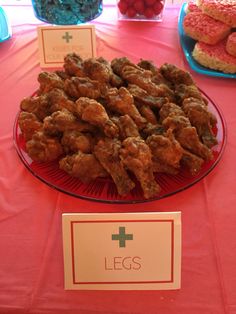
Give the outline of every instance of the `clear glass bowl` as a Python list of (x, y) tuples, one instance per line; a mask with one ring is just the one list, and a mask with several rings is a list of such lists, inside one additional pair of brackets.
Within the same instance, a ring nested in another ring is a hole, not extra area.
[(102, 12), (103, 7), (102, 4), (102, 0), (56, 0), (32, 0), (32, 4), (34, 11), (36, 17), (41, 20), (47, 23), (59, 25), (74, 25), (84, 23), (94, 19), (99, 16)]

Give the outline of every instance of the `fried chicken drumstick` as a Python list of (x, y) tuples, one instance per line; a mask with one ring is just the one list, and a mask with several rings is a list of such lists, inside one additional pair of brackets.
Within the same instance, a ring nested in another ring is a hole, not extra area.
[(174, 104), (169, 103), (169, 104), (164, 104), (159, 113), (162, 120), (162, 124), (166, 130), (171, 129), (176, 139), (181, 145), (184, 148), (197, 155), (205, 160), (211, 160), (213, 157), (211, 150), (203, 143), (202, 143), (200, 138), (195, 127), (191, 125), (191, 122), (185, 114), (181, 107)]
[(119, 132), (118, 128), (112, 121), (107, 114), (106, 110), (104, 108), (100, 103), (95, 100), (85, 97), (80, 97), (76, 102), (76, 112), (82, 120), (90, 123), (93, 125), (97, 126), (103, 130), (106, 136), (110, 137), (114, 137), (119, 134), (117, 133)]
[(172, 130), (175, 137), (182, 147), (197, 155), (207, 161), (211, 160), (213, 157), (211, 150), (205, 145), (201, 142), (199, 138), (195, 127), (191, 126), (191, 125), (187, 117), (181, 116), (176, 116), (174, 117), (168, 117), (163, 121), (163, 125), (166, 129), (166, 130), (170, 129)]
[(61, 145), (58, 139), (47, 135), (44, 132), (40, 131), (34, 134), (31, 140), (27, 141), (26, 145), (26, 149), (30, 157), (35, 161), (42, 162), (46, 162), (55, 160), (63, 154), (63, 150)]
[(127, 172), (122, 163), (120, 157), (121, 142), (117, 139), (104, 138), (98, 142), (94, 149), (95, 156), (99, 160), (102, 165), (111, 176), (113, 180), (116, 185), (119, 195), (126, 195), (133, 189), (135, 185), (128, 175)]
[(146, 141), (152, 152), (153, 156), (154, 171), (159, 172), (178, 173), (180, 166), (180, 161), (183, 155), (183, 149), (180, 144), (175, 138), (170, 128), (167, 132), (162, 135), (156, 135), (154, 134), (148, 137)]
[(88, 154), (80, 152), (78, 152), (72, 155), (68, 155), (60, 160), (59, 163), (59, 167), (70, 175), (79, 178), (82, 182), (87, 183), (88, 183), (99, 177), (107, 177), (108, 175), (104, 168), (101, 165), (98, 161), (93, 154)]
[(125, 87), (121, 87), (120, 89), (114, 88), (109, 89), (109, 90), (106, 95), (107, 104), (106, 105), (109, 109), (122, 115), (128, 114), (135, 122), (138, 126), (139, 128), (143, 128), (146, 123), (147, 122), (145, 118), (143, 118), (134, 104), (134, 100), (133, 97)]
[(191, 98), (187, 98), (183, 101), (182, 108), (186, 115), (189, 119), (192, 125), (196, 127), (198, 134), (202, 141), (206, 146), (210, 148), (216, 145), (217, 144), (217, 140), (212, 130), (212, 128), (216, 123), (215, 117), (212, 117), (212, 114), (208, 111), (207, 107), (203, 101), (196, 98), (190, 97)]
[(60, 135), (67, 130), (88, 131), (94, 130), (92, 125), (80, 120), (72, 113), (66, 109), (62, 109), (61, 111), (57, 111), (48, 116), (44, 119), (43, 125), (43, 129), (47, 134), (55, 136)]
[(43, 126), (43, 123), (37, 118), (35, 114), (27, 112), (22, 111), (19, 116), (19, 125), (23, 135), (26, 140), (27, 141), (31, 139), (36, 132), (42, 130)]
[(153, 170), (152, 155), (151, 151), (149, 147), (144, 140), (138, 137), (127, 137), (122, 143), (122, 148), (120, 151), (120, 155), (122, 162), (136, 177), (140, 183), (143, 190), (144, 196), (147, 199), (154, 197), (160, 192), (160, 188), (156, 181), (154, 177)]

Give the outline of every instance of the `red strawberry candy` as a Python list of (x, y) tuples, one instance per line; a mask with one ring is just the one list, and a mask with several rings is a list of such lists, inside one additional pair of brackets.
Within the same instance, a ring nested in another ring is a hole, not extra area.
[(156, 0), (145, 0), (145, 2), (146, 6), (150, 7), (155, 4)]
[(144, 14), (145, 9), (145, 5), (143, 0), (138, 0), (136, 1), (135, 1), (134, 5), (133, 5), (138, 14), (142, 14), (140, 15)]
[(132, 18), (136, 16), (137, 12), (133, 7), (130, 7), (128, 8), (126, 13), (129, 18)]
[(131, 6), (137, 1), (133, 0), (125, 0), (128, 5), (129, 6)]
[(118, 3), (118, 7), (121, 13), (122, 14), (126, 14), (128, 7), (128, 6), (125, 0), (120, 0)]
[(155, 13), (153, 9), (151, 7), (147, 7), (144, 12), (145, 17), (149, 19), (153, 17), (154, 17)]
[(161, 2), (156, 2), (153, 7), (153, 8), (155, 15), (159, 15), (163, 9), (163, 3)]

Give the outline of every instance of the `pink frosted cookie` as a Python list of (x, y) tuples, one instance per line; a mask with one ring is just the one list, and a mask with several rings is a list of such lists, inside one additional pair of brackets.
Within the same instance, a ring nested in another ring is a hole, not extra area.
[(190, 1), (190, 3), (189, 1), (186, 9), (186, 13), (193, 12), (201, 12), (200, 8), (197, 6), (195, 2)]
[(229, 35), (226, 43), (226, 49), (229, 54), (235, 57), (236, 57), (236, 32), (233, 32), (233, 33)]
[(183, 28), (186, 34), (187, 35), (196, 40), (213, 45), (215, 44), (227, 36), (230, 32), (230, 27), (223, 23), (212, 18), (201, 12), (190, 12), (184, 17), (183, 24)]
[(226, 48), (226, 40), (224, 40), (215, 45), (209, 45), (201, 42), (197, 42), (192, 53), (194, 59), (200, 64), (208, 68), (221, 71), (225, 73), (236, 73), (236, 57), (233, 56), (227, 53)]
[(214, 18), (227, 24), (232, 27), (236, 27), (236, 0), (198, 0), (198, 4), (202, 11), (206, 14)]

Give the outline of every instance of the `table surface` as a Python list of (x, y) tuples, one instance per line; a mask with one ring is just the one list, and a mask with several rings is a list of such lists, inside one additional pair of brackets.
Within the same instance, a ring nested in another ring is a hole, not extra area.
[[(236, 164), (234, 160), (236, 153), (235, 137), (236, 133), (236, 80), (203, 76), (191, 71), (183, 55), (179, 42), (177, 27), (180, 5), (166, 6), (164, 18), (161, 23), (130, 22), (118, 21), (114, 4), (105, 2), (102, 15), (91, 23), (96, 26), (97, 54), (110, 60), (116, 57), (126, 56), (136, 63), (140, 58), (153, 60), (158, 65), (169, 62), (189, 71), (200, 88), (206, 92), (209, 97), (213, 99), (221, 110), (227, 125), (227, 144), (222, 159), (213, 171), (204, 179), (187, 190), (162, 200), (133, 205), (100, 204), (70, 197), (51, 188), (37, 179), (24, 167), (15, 150), (12, 137), (14, 120), (19, 108), (19, 104), (23, 97), (31, 95), (38, 87), (37, 77), (40, 70), (36, 26), (43, 24), (34, 17), (31, 5), (19, 1), (11, 2), (1, 1), (10, 19), (13, 32), (12, 39), (0, 44), (1, 81), (0, 90), (1, 100), (0, 135), (0, 313), (77, 313), (81, 314), (146, 313), (209, 314), (236, 313), (236, 239), (235, 235), (236, 217)], [(182, 211), (182, 285), (180, 291), (65, 291), (63, 285), (63, 268), (62, 229), (61, 225), (62, 213), (71, 212), (119, 212), (178, 211)]]

